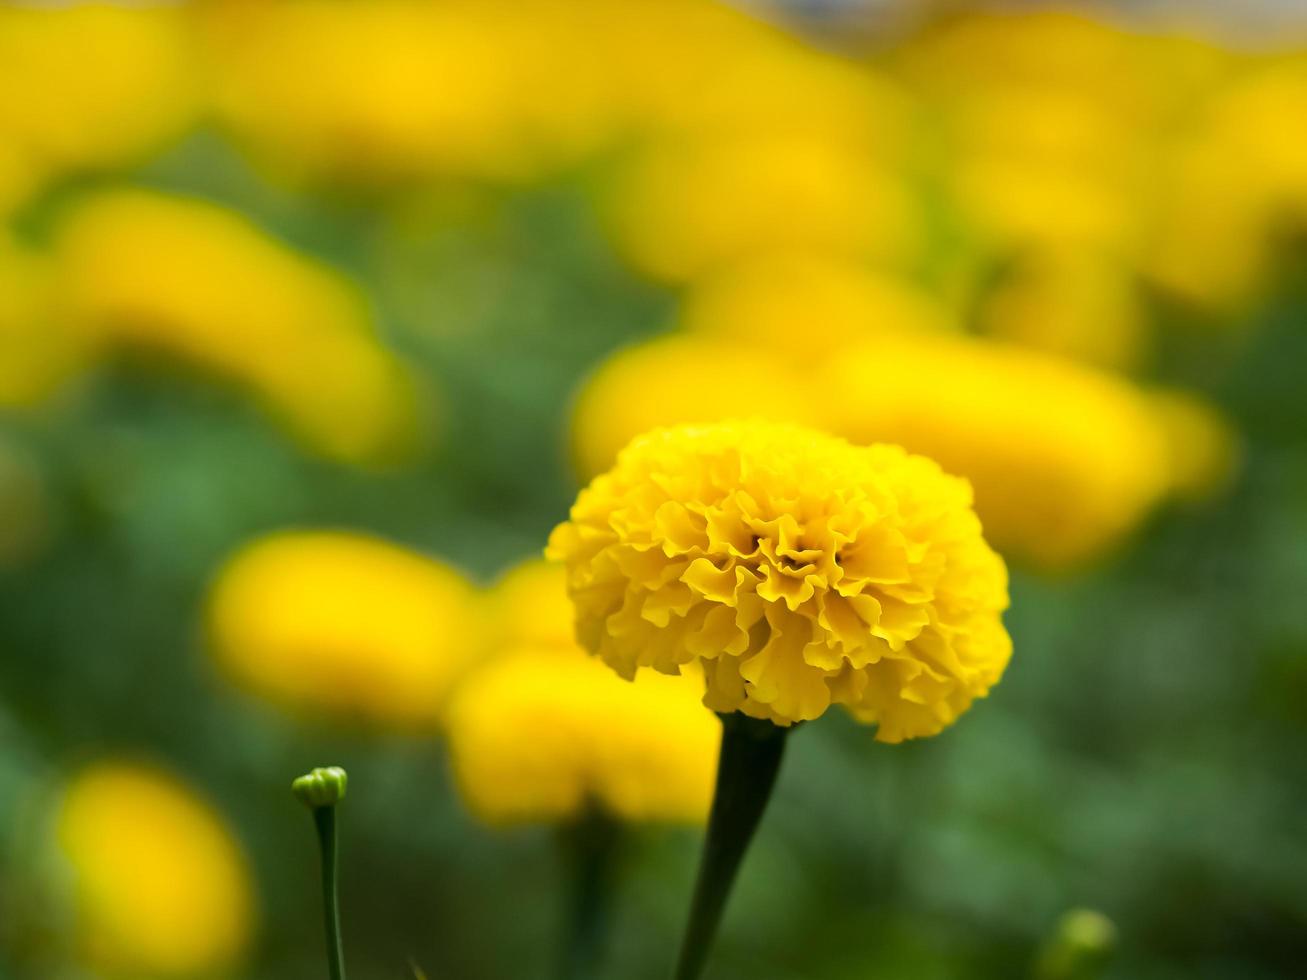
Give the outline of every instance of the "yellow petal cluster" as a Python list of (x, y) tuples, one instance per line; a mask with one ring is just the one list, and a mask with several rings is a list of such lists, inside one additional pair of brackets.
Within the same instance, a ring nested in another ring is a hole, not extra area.
[(535, 560), (510, 571), (489, 596), (494, 615), (490, 656), (457, 687), (446, 713), (446, 731), (457, 784), (469, 807), (487, 823), (560, 822), (579, 817), (590, 807), (623, 819), (641, 822), (700, 822), (710, 803), (720, 731), (719, 723), (701, 703), (702, 685), (691, 678), (667, 677), (645, 670), (628, 683), (576, 646), (563, 569)]
[(55, 244), (58, 279), (76, 324), (98, 347), (167, 356), (210, 372), (250, 392), (312, 448), (342, 461), (369, 463), (387, 462), (411, 450), (418, 431), (418, 405), (414, 382), (403, 364), (380, 344), (360, 294), (338, 274), (269, 237), (243, 217), (207, 202), (144, 191), (127, 190), (104, 193), (77, 204), (62, 220)]
[(80, 956), (98, 977), (173, 978), (209, 976), (230, 970), (250, 943), (255, 914), (251, 876), (246, 858), (219, 814), (173, 777), (149, 767), (123, 762), (101, 762), (73, 776), (58, 804), (55, 832), (58, 847), (69, 867)]
[(0, 214), (26, 197), (49, 177), (71, 172), (129, 165), (179, 135), (199, 114), (200, 96), (194, 54), (183, 12), (166, 7), (79, 3), (64, 5), (0, 4)]
[(347, 532), (307, 531), (274, 534), (249, 544), (226, 563), (217, 576), (208, 600), (208, 622), (212, 651), (220, 666), (241, 686), (280, 705), (309, 714), (343, 717), (369, 725), (405, 730), (429, 730), (438, 726), (441, 708), (453, 682), (479, 652), (474, 589), (460, 573), (442, 563), (375, 538)]
[(589, 484), (550, 540), (549, 555), (566, 564), (580, 642), (626, 678), (644, 666), (675, 675), (692, 663), (703, 667), (708, 707), (788, 724), (819, 717), (834, 703), (877, 727), (877, 739), (889, 742), (939, 733), (1000, 679), (1012, 647), (1000, 617), (1008, 602), (1006, 566), (984, 541), (967, 482), (947, 475), (933, 462), (889, 445), (858, 447), (808, 428), (750, 420), (656, 430), (632, 441), (612, 469)]

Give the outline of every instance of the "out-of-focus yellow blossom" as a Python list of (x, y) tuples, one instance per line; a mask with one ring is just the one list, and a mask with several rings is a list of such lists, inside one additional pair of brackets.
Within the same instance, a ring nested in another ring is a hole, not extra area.
[(212, 975), (231, 968), (249, 944), (254, 922), (254, 900), (249, 869), (244, 854), (217, 812), (175, 779), (151, 768), (123, 762), (102, 762), (83, 770), (72, 779), (60, 800), (56, 828), (57, 843), (71, 871), (80, 954), (98, 976), (133, 978), (177, 978)]
[(55, 242), (60, 279), (73, 319), (97, 346), (162, 354), (209, 371), (248, 390), (313, 449), (343, 461), (369, 463), (392, 461), (410, 451), (418, 435), (418, 399), (414, 380), (400, 361), (380, 344), (360, 294), (337, 273), (271, 239), (243, 217), (210, 203), (131, 189), (106, 193), (82, 202), (64, 217)]
[(511, 570), (492, 590), (488, 598), (493, 614), (489, 658), (457, 687), (447, 711), (446, 729), (458, 785), (469, 806), (488, 823), (553, 822), (577, 818), (590, 805), (627, 820), (697, 822), (705, 817), (711, 797), (720, 727), (701, 702), (702, 682), (642, 672), (633, 682), (624, 681), (577, 646), (563, 568), (532, 560)]
[(46, 397), (84, 361), (87, 353), (83, 338), (68, 327), (60, 313), (59, 287), (50, 262), (47, 258), (12, 241), (0, 231), (0, 407), (31, 406)]
[(633, 677), (640, 666), (675, 674), (691, 663), (703, 667), (708, 707), (787, 724), (819, 717), (835, 702), (877, 726), (877, 739), (889, 742), (940, 732), (999, 680), (1012, 650), (1000, 617), (1008, 602), (1006, 568), (983, 539), (966, 481), (948, 476), (932, 461), (887, 444), (861, 448), (811, 429), (757, 421), (661, 429), (637, 438), (622, 452), (614, 468), (591, 482), (551, 537), (548, 554), (566, 564), (580, 642), (624, 676)]
[(1171, 178), (1164, 190), (1165, 203), (1156, 238), (1146, 257), (1147, 268), (1158, 282), (1186, 300), (1220, 311), (1230, 311), (1250, 301), (1267, 283), (1278, 235), (1307, 225), (1307, 137), (1300, 126), (1286, 125), (1284, 120), (1298, 116), (1307, 96), (1307, 56), (1274, 59), (1252, 71), (1213, 100), (1204, 117), (1177, 151)]
[(999, 281), (983, 299), (977, 316), (981, 330), (990, 336), (1105, 367), (1127, 370), (1140, 366), (1150, 342), (1148, 316), (1132, 269), (1122, 261), (1090, 249), (1056, 248), (1027, 252), (1007, 268)]
[(606, 55), (590, 50), (592, 12), (544, 0), (430, 3), (406, 0), (343, 4), (321, 0), (294, 0), (276, 4), (229, 3), (212, 9), (207, 32), (219, 71), (218, 100), (227, 124), (278, 165), (302, 176), (354, 183), (401, 183), (443, 174), (501, 179), (528, 177), (597, 149), (615, 128), (602, 71)]
[[(780, 421), (814, 421), (822, 416), (824, 405), (799, 394), (806, 389), (800, 374), (768, 351), (722, 340), (684, 335), (673, 335), (625, 349), (610, 357), (585, 381), (576, 400), (572, 425), (573, 450), (579, 474), (587, 480), (611, 466), (618, 453), (634, 436), (652, 428), (694, 421), (717, 421), (737, 416), (743, 411)], [(742, 403), (741, 392), (761, 392), (767, 395)]]
[(702, 822), (711, 799), (720, 731), (718, 720), (700, 702), (701, 685), (689, 679), (643, 672), (630, 683), (575, 647), (557, 650), (528, 647), (505, 652), (471, 674), (455, 693), (448, 711), (447, 731), (454, 772), (464, 799), (478, 816), (490, 823), (559, 822), (579, 817), (589, 806), (630, 821)]
[(922, 289), (849, 260), (796, 254), (768, 256), (710, 278), (695, 286), (687, 296), (680, 324), (692, 333), (782, 352), (792, 364), (807, 364), (837, 355), (844, 347), (886, 334), (942, 331), (954, 326), (947, 310)]
[(1192, 393), (1176, 390), (1158, 390), (1150, 393), (1150, 402), (1165, 438), (1170, 474), (1170, 488), (1173, 495), (1184, 501), (1199, 502), (1217, 495), (1228, 486), (1239, 468), (1241, 452), (1238, 436), (1231, 422), (1215, 405)]
[(213, 652), (220, 665), (242, 686), (275, 702), (313, 714), (334, 714), (401, 730), (435, 728), (451, 684), (478, 653), (475, 594), (464, 576), (442, 563), (378, 539), (345, 532), (307, 531), (279, 533), (257, 540), (236, 554), (221, 570), (209, 597), (208, 622)]
[(646, 148), (631, 161), (618, 179), (608, 202), (609, 220), (619, 248), (637, 269), (659, 280), (690, 281), (751, 257), (776, 251), (813, 250), (895, 266), (905, 265), (917, 256), (921, 245), (918, 214), (902, 178), (872, 159), (861, 147), (826, 136), (773, 134), (765, 135), (664, 141)]
[(567, 595), (562, 569), (558, 566), (544, 561), (528, 561), (511, 568), (487, 594), (488, 624), (492, 637), (491, 646), (502, 649), (526, 647), (537, 649), (575, 649), (573, 610)]
[(164, 6), (133, 7), (93, 3), (50, 6), (6, 4), (0, 7), (0, 155), (0, 199), (4, 198), (5, 175), (22, 174), (30, 190), (46, 174), (117, 167), (133, 162), (181, 134), (197, 115), (199, 104), (194, 54), (184, 12)]
[(1146, 398), (1124, 379), (1039, 352), (955, 336), (927, 341), (870, 344), (833, 361), (822, 386), (832, 410), (831, 428), (856, 442), (893, 441), (938, 460), (950, 471), (966, 476), (975, 487), (976, 507), (991, 541), (1003, 552), (1053, 569), (1085, 561), (1111, 546), (1139, 524), (1166, 492), (1169, 478), (1166, 447)]
[(0, 571), (18, 566), (38, 552), (47, 539), (50, 528), (50, 517), (47, 506), (45, 480), (37, 462), (19, 446), (0, 436)]

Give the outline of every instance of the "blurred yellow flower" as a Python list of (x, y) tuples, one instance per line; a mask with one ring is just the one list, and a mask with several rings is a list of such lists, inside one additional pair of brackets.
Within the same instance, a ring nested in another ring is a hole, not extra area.
[(184, 12), (164, 6), (131, 7), (118, 5), (83, 3), (53, 6), (6, 4), (0, 7), (0, 154), (0, 201), (4, 198), (5, 176), (24, 168), (34, 178), (76, 170), (112, 168), (130, 164), (182, 133), (198, 114), (199, 95), (194, 53)]
[(1307, 95), (1307, 56), (1298, 55), (1255, 62), (1253, 68), (1210, 100), (1198, 122), (1174, 153), (1172, 178), (1166, 185), (1155, 239), (1146, 257), (1147, 268), (1156, 281), (1185, 300), (1221, 312), (1231, 312), (1253, 300), (1268, 284), (1279, 236), (1307, 226), (1307, 133), (1283, 120), (1299, 115)]
[(543, 561), (526, 561), (507, 571), (486, 595), (487, 624), (491, 639), (489, 646), (500, 649), (519, 648), (575, 650), (576, 646), (573, 608), (567, 595), (562, 567)]
[(61, 314), (59, 287), (49, 258), (17, 244), (0, 231), (0, 407), (30, 406), (40, 402), (83, 363), (87, 355), (85, 339), (69, 328)]
[(889, 742), (938, 733), (1000, 678), (1012, 648), (1000, 617), (1008, 602), (1005, 564), (984, 542), (966, 481), (947, 476), (931, 461), (886, 444), (859, 449), (840, 439), (800, 427), (755, 421), (662, 429), (637, 438), (622, 452), (614, 468), (594, 480), (579, 496), (568, 521), (554, 530), (547, 553), (566, 564), (580, 642), (627, 678), (643, 666), (674, 674), (695, 663), (705, 672), (708, 707), (787, 724), (818, 717), (836, 702), (877, 727), (877, 739)]
[(595, 57), (589, 12), (582, 7), (536, 0), (428, 3), (415, 0), (383, 0), (362, 4), (295, 0), (282, 4), (221, 4), (209, 12), (206, 35), (218, 68), (218, 104), (226, 123), (265, 157), (294, 175), (347, 183), (388, 184), (444, 175), (497, 179), (528, 178), (593, 151), (608, 138), (615, 125), (599, 58)]
[(419, 432), (416, 384), (403, 364), (380, 344), (360, 294), (337, 273), (271, 239), (243, 217), (210, 203), (144, 191), (125, 190), (101, 194), (79, 203), (62, 220), (56, 240), (58, 275), (74, 320), (96, 345), (163, 354), (209, 371), (251, 392), (314, 450), (345, 462), (387, 463), (411, 451)]
[(701, 704), (702, 682), (644, 672), (628, 683), (580, 649), (572, 635), (572, 614), (562, 567), (535, 561), (514, 568), (491, 592), (492, 607), (501, 618), (491, 624), (494, 638), (488, 661), (471, 671), (452, 696), (445, 723), (454, 770), (462, 796), (477, 815), (490, 823), (560, 822), (581, 816), (586, 807), (596, 807), (616, 817), (636, 821), (699, 822), (706, 816), (711, 796), (720, 728), (714, 716)]
[(609, 223), (620, 251), (641, 272), (660, 280), (681, 281), (699, 278), (725, 266), (773, 251), (810, 250), (902, 267), (916, 258), (921, 246), (920, 216), (903, 179), (855, 144), (827, 135), (771, 133), (765, 135), (667, 140), (651, 145), (634, 157), (618, 177), (608, 202)]
[(1133, 269), (1123, 260), (1087, 248), (1046, 248), (1026, 252), (1013, 261), (981, 300), (977, 316), (981, 330), (990, 336), (1107, 368), (1130, 370), (1142, 365), (1150, 343), (1148, 315)]
[(81, 771), (70, 781), (59, 804), (56, 833), (58, 845), (71, 870), (80, 954), (98, 976), (133, 978), (177, 978), (207, 976), (230, 969), (249, 944), (254, 923), (253, 885), (245, 856), (218, 813), (172, 777), (150, 768), (122, 762), (101, 762)]
[(804, 254), (768, 255), (706, 279), (689, 290), (679, 322), (689, 332), (752, 348), (759, 347), (782, 353), (791, 364), (804, 365), (839, 355), (842, 348), (886, 334), (943, 331), (955, 327), (949, 311), (918, 286), (846, 259)]
[(450, 685), (479, 652), (474, 590), (459, 572), (439, 562), (375, 538), (346, 532), (308, 531), (279, 533), (257, 540), (241, 550), (222, 567), (208, 599), (208, 625), (214, 657), (238, 684), (283, 706), (313, 714), (334, 715), (401, 730), (435, 728)]
[(1176, 497), (1187, 502), (1200, 502), (1215, 496), (1228, 487), (1239, 469), (1242, 453), (1239, 439), (1232, 423), (1217, 407), (1198, 395), (1184, 391), (1160, 389), (1149, 393), (1150, 404), (1164, 436), (1170, 473), (1170, 491)]
[(823, 386), (832, 411), (831, 428), (856, 442), (893, 441), (938, 460), (950, 471), (966, 476), (975, 487), (976, 507), (990, 539), (1003, 553), (1053, 569), (1076, 564), (1103, 552), (1136, 527), (1168, 490), (1169, 469), (1164, 441), (1146, 398), (1126, 380), (1035, 351), (959, 337), (881, 343), (864, 346), (833, 362)]
[(586, 481), (610, 466), (619, 452), (635, 435), (656, 427), (696, 421), (715, 421), (739, 415), (741, 408), (740, 393), (745, 391), (769, 393), (745, 406), (750, 413), (782, 421), (813, 421), (824, 408), (808, 399), (791, 395), (804, 389), (803, 379), (792, 367), (765, 350), (723, 340), (675, 334), (621, 350), (606, 360), (585, 380), (576, 400), (572, 424), (573, 447), (578, 471)]

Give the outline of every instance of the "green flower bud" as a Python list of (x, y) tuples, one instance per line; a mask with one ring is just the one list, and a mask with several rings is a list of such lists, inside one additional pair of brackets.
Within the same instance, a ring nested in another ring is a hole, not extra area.
[(347, 784), (347, 772), (338, 766), (315, 768), (310, 772), (295, 779), (292, 784), (292, 791), (299, 800), (312, 809), (333, 806), (342, 800), (346, 794)]
[(1113, 922), (1100, 912), (1085, 908), (1068, 910), (1060, 919), (1041, 956), (1037, 974), (1040, 980), (1090, 980), (1100, 974), (1116, 945), (1117, 931)]

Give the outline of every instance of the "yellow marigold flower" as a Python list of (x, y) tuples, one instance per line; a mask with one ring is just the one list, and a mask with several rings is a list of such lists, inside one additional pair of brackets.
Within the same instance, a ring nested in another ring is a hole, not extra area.
[(1039, 352), (959, 337), (881, 343), (862, 347), (832, 361), (824, 383), (832, 409), (831, 428), (857, 442), (892, 441), (936, 459), (950, 471), (966, 476), (975, 488), (976, 506), (991, 541), (1003, 552), (1053, 569), (1073, 565), (1103, 552), (1136, 527), (1165, 494), (1169, 479), (1165, 445), (1146, 398), (1125, 379)]
[(278, 533), (255, 541), (236, 554), (220, 572), (209, 596), (208, 621), (213, 653), (224, 669), (242, 686), (279, 704), (313, 713), (329, 713), (401, 729), (434, 728), (451, 684), (478, 652), (473, 589), (463, 576), (444, 564), (383, 541), (358, 534), (322, 531)]
[(118, 762), (103, 762), (87, 768), (71, 780), (59, 803), (56, 828), (58, 845), (70, 868), (81, 957), (99, 976), (177, 978), (207, 975), (230, 969), (248, 945), (254, 925), (254, 897), (246, 858), (219, 814), (172, 777), (148, 767)]
[(978, 317), (981, 329), (990, 336), (1108, 368), (1126, 370), (1138, 367), (1145, 357), (1150, 341), (1148, 314), (1133, 270), (1121, 260), (1094, 250), (1078, 248), (1053, 248), (1030, 251), (1017, 259), (981, 301)]
[(163, 7), (134, 8), (104, 4), (78, 4), (49, 7), (8, 4), (0, 6), (0, 147), (30, 164), (36, 174), (116, 167), (133, 162), (181, 133), (194, 119), (199, 109), (194, 57), (183, 12)]
[(97, 345), (164, 354), (207, 370), (252, 392), (311, 447), (336, 459), (363, 463), (388, 461), (410, 450), (418, 433), (415, 383), (403, 365), (380, 344), (358, 291), (333, 271), (269, 238), (245, 218), (210, 203), (135, 190), (105, 193), (81, 203), (63, 218), (56, 242), (58, 273), (76, 321)]
[(620, 177), (609, 203), (610, 222), (619, 248), (638, 270), (657, 279), (675, 281), (695, 279), (724, 266), (770, 251), (814, 250), (901, 266), (916, 256), (920, 245), (920, 226), (913, 201), (901, 178), (870, 157), (863, 148), (828, 135), (775, 134), (665, 141), (640, 154)]
[(810, 363), (838, 355), (843, 348), (888, 333), (949, 330), (955, 323), (947, 310), (922, 290), (906, 281), (875, 272), (866, 265), (844, 259), (795, 254), (767, 256), (708, 278), (694, 287), (687, 295), (680, 322), (689, 332), (780, 352), (794, 363)]
[(451, 697), (446, 725), (454, 771), (463, 797), (480, 818), (492, 823), (561, 822), (580, 816), (589, 805), (615, 816), (632, 821), (702, 822), (711, 799), (720, 730), (717, 720), (701, 703), (702, 684), (690, 678), (668, 677), (645, 671), (628, 683), (579, 649), (572, 634), (572, 614), (562, 567), (536, 561), (514, 568), (492, 591), (493, 608), (503, 617), (490, 659), (470, 673)]
[[(572, 435), (577, 468), (585, 480), (607, 469), (633, 436), (656, 427), (701, 420), (716, 421), (738, 415), (741, 410), (740, 391), (797, 392), (805, 385), (800, 374), (765, 350), (754, 350), (720, 339), (675, 335), (631, 347), (612, 355), (583, 383), (573, 412)], [(780, 397), (762, 400), (748, 406), (750, 412), (781, 421), (814, 421), (821, 410), (808, 399)]]
[(644, 665), (674, 675), (690, 664), (701, 664), (706, 680), (705, 704), (719, 712), (737, 711), (784, 726), (820, 716), (835, 702), (862, 720), (878, 724), (877, 739), (891, 742), (940, 732), (998, 681), (1012, 649), (1000, 617), (1008, 602), (1005, 564), (984, 542), (966, 481), (947, 476), (934, 462), (885, 444), (860, 449), (832, 436), (794, 426), (757, 421), (661, 429), (638, 438), (623, 451), (613, 469), (591, 482), (551, 538), (548, 554), (566, 564), (581, 644), (628, 678)]

